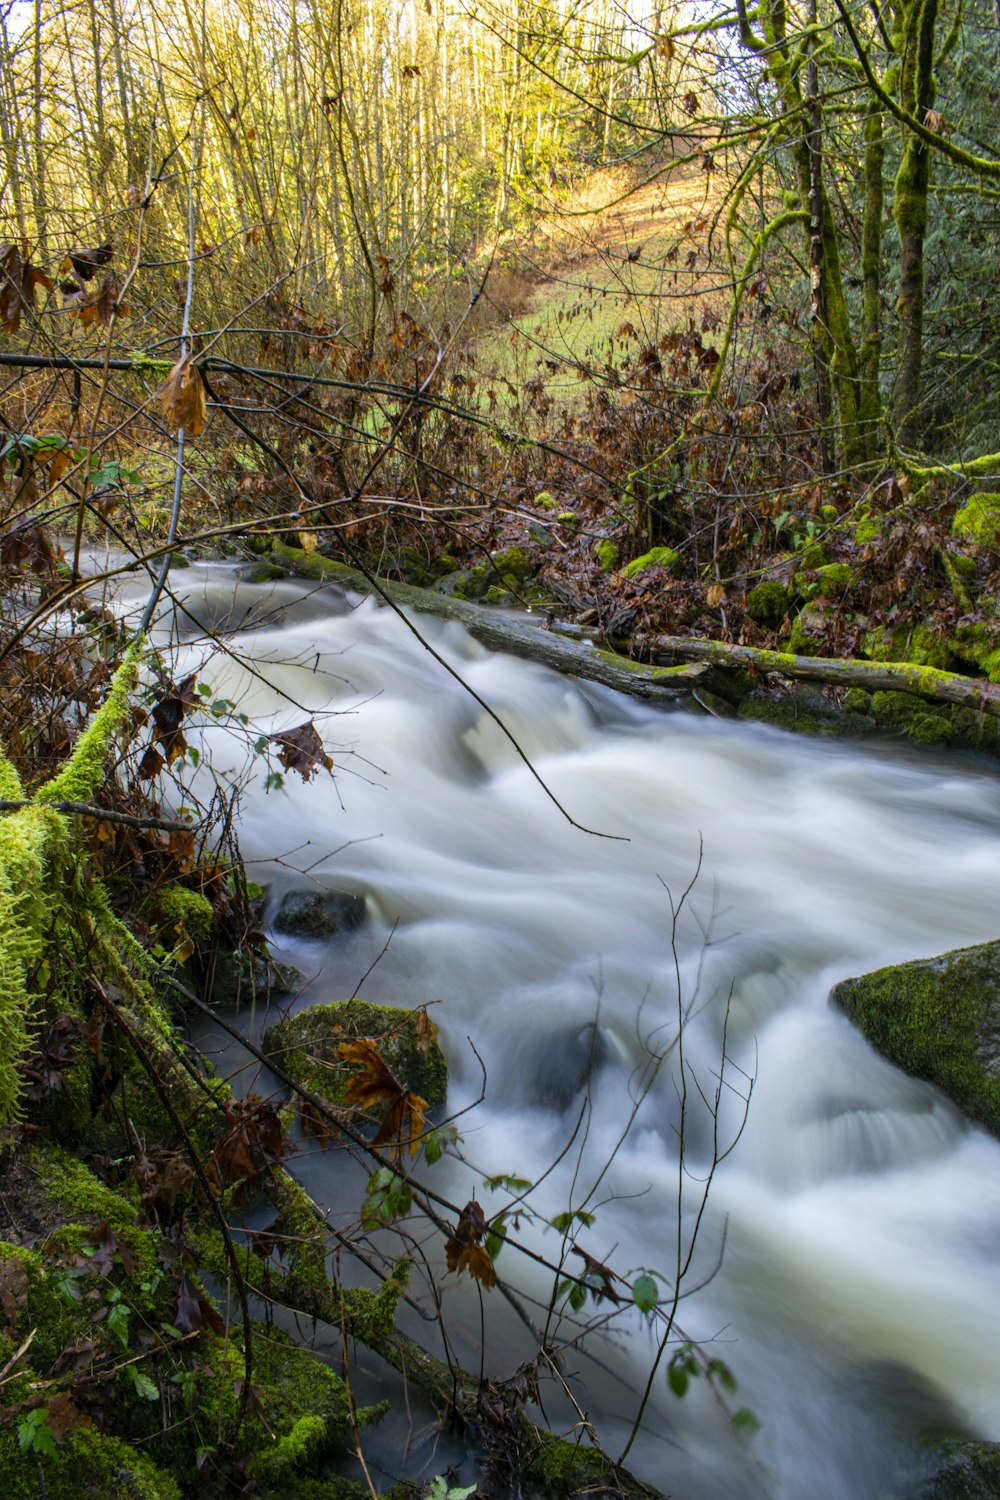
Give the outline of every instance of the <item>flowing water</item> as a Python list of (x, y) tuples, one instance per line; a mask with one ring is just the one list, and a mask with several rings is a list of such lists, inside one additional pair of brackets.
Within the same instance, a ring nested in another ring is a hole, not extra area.
[[(280, 949), (310, 978), (302, 1003), (347, 998), (391, 938), (363, 985), (363, 998), (407, 1007), (431, 1001), (451, 1070), (449, 1110), (486, 1096), (460, 1123), (470, 1165), (439, 1163), (427, 1180), (460, 1204), (476, 1193), (490, 1214), (507, 1200), (482, 1188), (486, 1172), (545, 1179), (530, 1202), (550, 1215), (583, 1203), (597, 1215), (579, 1243), (623, 1272), (647, 1266), (672, 1276), (682, 1189), (682, 1244), (689, 1245), (712, 1153), (737, 1135), (750, 1077), (755, 1081), (744, 1135), (715, 1173), (700, 1222), (679, 1323), (734, 1372), (739, 1390), (721, 1403), (703, 1377), (678, 1402), (660, 1365), (631, 1467), (685, 1500), (762, 1496), (778, 1500), (875, 1500), (892, 1492), (928, 1430), (1000, 1438), (1000, 1144), (966, 1123), (942, 1096), (884, 1063), (827, 1000), (837, 979), (998, 935), (1000, 784), (994, 766), (969, 758), (795, 738), (765, 728), (648, 707), (481, 649), (457, 627), (422, 618), (418, 626), (507, 724), (547, 785), (588, 834), (568, 824), (488, 717), (388, 609), (291, 582), (250, 588), (223, 566), (199, 566), (173, 578), (187, 609), (173, 616), (182, 661), (269, 732), (316, 717), (337, 774), (265, 789), (266, 768), (235, 730), (206, 722), (203, 743), (222, 782), (249, 773), (239, 823), (242, 851), (275, 905), (287, 888), (329, 887), (365, 895), (368, 921), (353, 935)], [(610, 1452), (622, 1450), (656, 1348), (656, 1334), (633, 1309), (566, 1361), (586, 1382), (584, 1402)], [(465, 1357), (507, 1374), (532, 1346), (495, 1291), (488, 1296), (483, 1352), (474, 1287), (445, 1278), (444, 1309)], [(528, 1296), (547, 1298), (550, 1279), (505, 1247), (497, 1268)], [(300, 1167), (317, 1198), (336, 1201), (332, 1158), (314, 1155)], [(228, 626), (233, 657), (202, 643), (201, 625)], [(756, 1434), (732, 1431), (726, 1413), (746, 1405), (758, 1418)], [(523, 1238), (551, 1256), (560, 1238), (524, 1223)], [(674, 927), (670, 911), (694, 882)], [(687, 1172), (677, 1174), (681, 1131)]]

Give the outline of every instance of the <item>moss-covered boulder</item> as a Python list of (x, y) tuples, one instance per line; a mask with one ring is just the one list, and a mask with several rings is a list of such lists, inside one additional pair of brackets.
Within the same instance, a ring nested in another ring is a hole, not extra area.
[(746, 598), (746, 612), (754, 622), (766, 628), (775, 629), (779, 627), (787, 612), (789, 600), (788, 591), (784, 585), (773, 579), (764, 580), (748, 591)]
[(356, 1069), (339, 1055), (342, 1042), (368, 1037), (376, 1042), (380, 1055), (402, 1084), (434, 1106), (444, 1103), (447, 1089), (447, 1065), (425, 1013), (371, 1004), (355, 998), (341, 1003), (309, 1006), (269, 1028), (264, 1037), (264, 1049), (295, 1081), (337, 1103)]
[(820, 597), (829, 600), (840, 599), (854, 587), (857, 581), (857, 575), (855, 569), (845, 562), (834, 562), (818, 567), (810, 579), (797, 574), (796, 583), (801, 589), (804, 598), (808, 600)]
[(974, 1441), (957, 1441), (942, 1445), (934, 1454), (927, 1467), (927, 1472), (904, 1492), (903, 1500), (997, 1500), (1000, 1495), (1000, 1445)]
[(938, 1085), (969, 1117), (1000, 1136), (1000, 942), (993, 942), (887, 968), (837, 984), (830, 998), (851, 1018), (876, 1049), (905, 1072)]

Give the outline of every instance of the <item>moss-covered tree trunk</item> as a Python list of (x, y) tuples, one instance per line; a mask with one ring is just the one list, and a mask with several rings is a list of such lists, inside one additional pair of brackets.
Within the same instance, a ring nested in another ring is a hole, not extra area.
[(881, 321), (880, 310), (884, 149), (882, 112), (873, 101), (866, 116), (864, 131), (864, 180), (865, 190), (862, 232), (863, 332), (860, 360), (860, 380), (859, 387), (860, 421), (859, 438), (867, 460), (875, 459), (881, 414), (881, 399), (879, 383), (881, 352)]
[[(896, 308), (899, 320), (899, 357), (895, 389), (894, 420), (898, 439), (904, 446), (919, 446), (923, 328), (925, 281), (924, 244), (927, 227), (931, 153), (922, 138), (907, 130), (894, 190), (894, 216), (900, 239), (900, 279)], [(924, 122), (934, 100), (933, 55), (938, 6), (937, 0), (913, 0), (904, 13), (900, 102), (906, 110)]]

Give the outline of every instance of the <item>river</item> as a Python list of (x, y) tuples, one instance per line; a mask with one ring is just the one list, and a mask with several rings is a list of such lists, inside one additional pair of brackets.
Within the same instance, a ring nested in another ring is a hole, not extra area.
[[(653, 1268), (671, 1280), (679, 1238), (686, 1255), (714, 1150), (734, 1140), (753, 1079), (745, 1132), (711, 1179), (679, 1315), (684, 1331), (732, 1369), (739, 1390), (719, 1393), (702, 1376), (679, 1401), (660, 1367), (630, 1467), (683, 1500), (878, 1500), (892, 1492), (928, 1430), (1000, 1437), (1000, 1144), (964, 1121), (942, 1096), (884, 1063), (827, 1000), (831, 984), (849, 975), (998, 935), (1000, 784), (994, 765), (967, 756), (917, 752), (894, 743), (838, 744), (647, 706), (481, 649), (459, 627), (424, 618), (418, 626), (507, 724), (547, 786), (587, 834), (565, 819), (485, 713), (390, 610), (300, 583), (246, 586), (227, 565), (198, 565), (170, 577), (186, 608), (158, 629), (178, 642), (177, 676), (191, 669), (250, 717), (250, 736), (205, 718), (195, 790), (244, 778), (238, 830), (251, 877), (268, 887), (271, 915), (285, 890), (324, 886), (364, 895), (368, 918), (359, 932), (320, 943), (283, 941), (278, 952), (310, 977), (300, 1003), (348, 998), (364, 978), (363, 998), (404, 1007), (431, 1002), (451, 1070), (450, 1111), (487, 1095), (460, 1123), (468, 1163), (439, 1162), (426, 1180), (459, 1203), (476, 1194), (491, 1214), (507, 1197), (484, 1190), (482, 1176), (504, 1172), (542, 1182), (528, 1202), (546, 1216), (583, 1205), (596, 1216), (578, 1242), (623, 1273)], [(656, 1333), (635, 1309), (618, 1315), (565, 1362), (609, 1452), (622, 1451), (656, 1347)], [(507, 1374), (532, 1346), (497, 1292), (487, 1294), (482, 1351), (476, 1288), (452, 1276), (442, 1279), (444, 1311), (464, 1356)], [(252, 739), (315, 717), (336, 772), (270, 786)], [(363, 1178), (346, 1194), (332, 1157), (313, 1152), (298, 1167), (313, 1194), (353, 1222)], [(550, 1278), (505, 1246), (497, 1269), (528, 1297), (547, 1298)], [(521, 1237), (551, 1257), (560, 1236), (524, 1221)], [(203, 639), (202, 625), (229, 629), (230, 655)], [(728, 1415), (747, 1406), (758, 1431), (733, 1431)], [(670, 915), (689, 886), (675, 930)]]

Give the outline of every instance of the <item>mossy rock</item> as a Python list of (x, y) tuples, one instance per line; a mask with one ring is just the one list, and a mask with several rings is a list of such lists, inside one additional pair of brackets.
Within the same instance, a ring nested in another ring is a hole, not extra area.
[(311, 889), (304, 891), (290, 891), (283, 896), (272, 924), (277, 932), (309, 939), (321, 939), (337, 934), (356, 930), (364, 923), (366, 912), (365, 898), (354, 893)]
[(373, 1038), (382, 1056), (400, 1082), (434, 1106), (443, 1104), (446, 1096), (448, 1068), (438, 1043), (432, 1040), (422, 1049), (418, 1032), (418, 1011), (401, 1010), (353, 999), (344, 1002), (310, 1006), (269, 1028), (264, 1037), (264, 1049), (295, 1081), (318, 1092), (332, 1102), (339, 1101), (355, 1069), (340, 1058), (340, 1043), (359, 1038)]
[(979, 1441), (959, 1440), (942, 1444), (934, 1453), (923, 1476), (904, 1492), (902, 1500), (997, 1500), (1000, 1495), (1000, 1445)]
[(262, 584), (285, 579), (288, 575), (288, 569), (276, 562), (265, 560), (259, 560), (241, 569), (239, 575), (241, 582), (251, 584)]
[(778, 629), (787, 612), (789, 600), (787, 588), (775, 580), (764, 580), (749, 591), (746, 597), (746, 611), (752, 620), (765, 628)]
[(2, 1490), (3, 1500), (84, 1500), (181, 1500), (181, 1489), (172, 1477), (156, 1466), (150, 1458), (120, 1439), (83, 1426), (69, 1431), (54, 1455), (21, 1451), (14, 1422), (8, 1422), (0, 1431), (0, 1467), (3, 1473)]
[(491, 554), (490, 558), (465, 569), (455, 571), (440, 579), (437, 585), (437, 591), (448, 596), (468, 600), (486, 600), (491, 590), (499, 589), (515, 593), (522, 589), (532, 577), (534, 565), (530, 554), (525, 547), (514, 546)]
[(155, 908), (158, 919), (178, 937), (186, 935), (198, 942), (208, 938), (214, 921), (214, 911), (211, 901), (202, 893), (180, 885), (171, 885), (156, 893)]
[(821, 569), (829, 564), (829, 554), (825, 544), (817, 541), (812, 541), (805, 544), (798, 553), (797, 560), (798, 571), (811, 571)]
[(838, 984), (830, 997), (847, 1014), (880, 1053), (909, 1074), (936, 1084), (971, 1118), (1000, 1136), (1000, 941), (950, 952), (935, 958), (885, 968)]
[(676, 550), (667, 546), (657, 546), (627, 564), (623, 572), (624, 579), (631, 580), (654, 568), (660, 568), (672, 574), (678, 573), (680, 568), (680, 555)]
[(950, 638), (949, 645), (954, 655), (979, 667), (991, 682), (1000, 682), (1000, 629), (994, 624), (982, 621), (958, 626)]
[(205, 998), (215, 1006), (234, 1010), (270, 997), (295, 993), (303, 985), (303, 975), (292, 966), (277, 962), (245, 947), (240, 950), (221, 950), (213, 954), (203, 968), (202, 977)]
[(889, 627), (877, 626), (867, 630), (863, 638), (863, 650), (870, 660), (898, 662), (906, 661), (943, 670), (949, 669), (952, 653), (946, 640), (926, 625), (919, 624), (911, 628), (904, 626)]
[(971, 496), (955, 514), (952, 527), (953, 534), (965, 538), (978, 547), (995, 547), (1000, 541), (1000, 494), (983, 492)]
[(774, 691), (759, 690), (749, 693), (739, 705), (738, 718), (764, 723), (795, 733), (832, 736), (870, 733), (870, 726), (860, 714), (848, 710), (830, 698), (819, 688), (804, 684), (794, 684)]
[(810, 604), (801, 610), (793, 622), (787, 641), (787, 649), (792, 655), (805, 656), (822, 656), (827, 654), (827, 632), (836, 619), (836, 612), (833, 608), (819, 604)]
[(821, 597), (829, 600), (841, 598), (853, 588), (857, 581), (856, 570), (846, 563), (836, 562), (821, 566), (816, 570), (814, 578), (804, 583), (796, 580), (801, 589), (803, 597), (808, 600)]
[(932, 746), (950, 745), (953, 740), (953, 719), (949, 709), (928, 703), (917, 697), (901, 692), (888, 691), (872, 693), (870, 709), (871, 716), (881, 729), (900, 732), (915, 743)]

